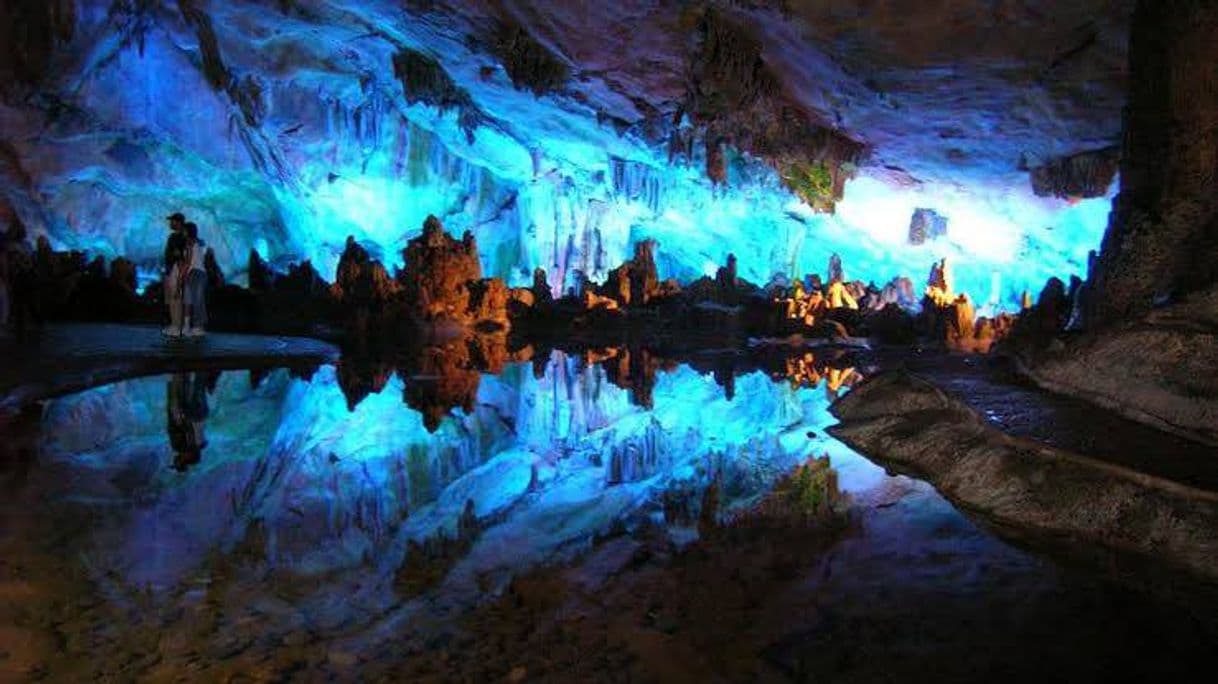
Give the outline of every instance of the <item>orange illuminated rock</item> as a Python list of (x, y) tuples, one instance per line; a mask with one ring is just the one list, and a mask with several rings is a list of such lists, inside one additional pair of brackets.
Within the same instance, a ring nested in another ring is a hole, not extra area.
[(439, 220), (432, 215), (425, 220), (422, 234), (409, 241), (404, 252), (405, 269), (399, 274), (409, 311), (423, 321), (446, 320), (465, 322), (471, 320), (471, 282), (483, 280), (476, 242), (472, 234), (467, 231), (460, 242), (447, 234)]

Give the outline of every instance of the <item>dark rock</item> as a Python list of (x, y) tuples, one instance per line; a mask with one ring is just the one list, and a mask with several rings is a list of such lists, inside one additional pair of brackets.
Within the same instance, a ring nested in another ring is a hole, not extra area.
[(567, 64), (531, 35), (525, 27), (512, 23), (504, 23), (499, 26), (492, 44), (515, 88), (522, 90), (530, 90), (538, 96), (562, 89), (570, 76)]
[[(717, 146), (719, 137), (728, 136), (736, 148), (767, 160), (778, 170), (786, 185), (810, 206), (819, 211), (832, 211), (854, 166), (865, 157), (866, 147), (841, 132), (814, 121), (798, 103), (783, 90), (782, 80), (763, 55), (764, 42), (734, 16), (713, 6), (703, 12), (699, 21), (700, 51), (691, 64), (684, 108), (695, 124), (706, 129), (708, 144)], [(719, 182), (727, 177), (718, 161), (718, 152), (708, 147), (708, 176)]]
[(118, 257), (111, 262), (109, 276), (111, 281), (126, 291), (134, 295), (137, 288), (137, 270), (135, 264), (131, 261), (122, 257)]
[(268, 291), (273, 286), (274, 274), (258, 252), (255, 250), (251, 250), (249, 255), (247, 271), (248, 275), (249, 290), (256, 292)]
[(865, 318), (866, 327), (872, 337), (885, 344), (911, 344), (917, 340), (917, 326), (915, 317), (896, 303), (889, 303), (879, 310), (868, 314)]
[(717, 301), (722, 304), (731, 305), (737, 303), (740, 293), (738, 292), (739, 282), (737, 271), (737, 257), (733, 254), (728, 254), (726, 265), (717, 269), (715, 282), (718, 293)]
[(1177, 301), (1191, 292), (1202, 291), (1218, 281), (1218, 177), (1213, 160), (1218, 152), (1218, 86), (1211, 71), (1218, 58), (1218, 41), (1211, 40), (1218, 30), (1218, 6), (1204, 2), (1159, 2), (1143, 0), (1137, 4), (1132, 23), (1130, 87), (1120, 170), (1121, 185), (1087, 293), (1086, 319), (1090, 327), (1102, 327), (1134, 319), (1164, 301)]
[(1105, 196), (1116, 175), (1120, 164), (1120, 150), (1114, 146), (1055, 159), (1044, 165), (1030, 170), (1031, 181), (1034, 192), (1041, 197), (1055, 196), (1061, 198), (1093, 198)]
[(1209, 494), (1058, 449), (1043, 442), (1019, 438), (1001, 432), (966, 405), (926, 381), (906, 373), (884, 373), (856, 387), (831, 408), (842, 421), (828, 432), (889, 468), (928, 480), (954, 503), (979, 512), (1009, 528), (1084, 540), (1121, 551), (1138, 553), (1214, 580), (1218, 577), (1218, 510)]
[(553, 300), (553, 293), (548, 283), (546, 271), (539, 267), (534, 270), (532, 290), (535, 305), (545, 307), (551, 304)]
[(206, 248), (204, 259), (204, 265), (207, 276), (208, 287), (212, 289), (217, 289), (224, 286), (226, 281), (225, 277), (217, 261), (214, 249), (210, 248)]
[(727, 162), (722, 142), (708, 135), (706, 141), (706, 169), (707, 177), (716, 185), (723, 185), (727, 183)]

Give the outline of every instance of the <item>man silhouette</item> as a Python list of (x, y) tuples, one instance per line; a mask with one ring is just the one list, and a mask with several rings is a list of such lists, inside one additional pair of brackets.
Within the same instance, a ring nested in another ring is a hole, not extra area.
[(186, 255), (187, 239), (185, 232), (186, 220), (181, 212), (170, 215), (167, 219), (171, 233), (167, 239), (164, 252), (163, 275), (165, 300), (169, 310), (170, 324), (162, 331), (167, 337), (178, 337), (182, 335), (183, 315), (183, 292), (181, 272)]

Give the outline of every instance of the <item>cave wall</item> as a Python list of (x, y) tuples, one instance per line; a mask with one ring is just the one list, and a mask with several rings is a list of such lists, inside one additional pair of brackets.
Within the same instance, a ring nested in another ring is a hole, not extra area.
[(1210, 444), (1218, 444), (1218, 187), (1218, 41), (1218, 3), (1198, 0), (1147, 0), (1137, 4), (1131, 38), (1131, 92), (1126, 114), (1120, 189), (1092, 275), (1084, 290), (1083, 321), (1088, 333), (1041, 348), (1035, 346), (1019, 351), (1024, 368), (1042, 387), (1097, 403), (1134, 419)]
[[(771, 162), (734, 148), (731, 127), (719, 126), (712, 139), (680, 113), (688, 95), (673, 86), (700, 54), (696, 25), (642, 2), (599, 9), (596, 22), (542, 2), (468, 7), (460, 3), (237, 2), (60, 0), (12, 15), (3, 63), (5, 84), (0, 111), (0, 197), (36, 235), (47, 235), (57, 247), (133, 257), (145, 272), (155, 271), (167, 213), (182, 210), (197, 222), (223, 268), (239, 281), (250, 248), (273, 262), (307, 258), (329, 276), (349, 234), (387, 262), (400, 266), (400, 251), (433, 213), (453, 232), (473, 231), (481, 248), (484, 273), (526, 285), (535, 266), (545, 267), (557, 292), (585, 277), (599, 279), (628, 257), (636, 240), (655, 239), (660, 277), (694, 278), (711, 273), (735, 252), (741, 276), (756, 282), (824, 269), (830, 254), (841, 254), (851, 277), (883, 282), (900, 273), (917, 278), (945, 255), (957, 264), (958, 283), (978, 300), (1009, 308), (1051, 275), (1081, 274), (1102, 230), (1105, 198), (1078, 204), (1033, 196), (1013, 155), (1007, 175), (995, 178), (992, 166), (966, 188), (966, 163), (925, 154), (926, 167), (952, 170), (950, 185), (915, 179), (884, 167), (861, 166), (833, 215), (810, 212)], [(551, 37), (545, 18), (568, 20), (580, 30), (601, 30), (618, 13), (646, 8), (648, 40), (615, 33), (580, 49)], [(781, 92), (790, 78), (773, 37), (758, 28), (747, 67), (766, 76), (766, 93), (787, 102), (787, 116), (800, 116)], [(916, 207), (935, 207), (957, 226), (950, 236), (916, 247), (906, 244), (906, 227)], [(724, 5), (739, 27), (781, 26), (779, 14)], [(655, 57), (646, 79), (634, 84), (640, 50)], [(594, 66), (620, 43), (631, 59)], [(685, 41), (660, 40), (690, 24)], [(905, 139), (943, 141), (934, 131)], [(712, 152), (720, 172), (708, 178)]]
[(1218, 3), (1202, 0), (1145, 0), (1136, 6), (1130, 48), (1131, 78), (1129, 103), (1126, 110), (1120, 188), (1090, 285), (1089, 320), (1097, 325), (1135, 319), (1157, 305), (1177, 302), (1191, 293), (1213, 287), (1218, 280), (1218, 67)]

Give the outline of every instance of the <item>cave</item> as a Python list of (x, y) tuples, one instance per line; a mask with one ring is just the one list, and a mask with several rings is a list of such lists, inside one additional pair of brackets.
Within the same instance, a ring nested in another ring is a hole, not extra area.
[(255, 681), (588, 682), (1189, 681), (1218, 665), (1218, 24), (1213, 0), (577, 0), (0, 0), (0, 681)]

